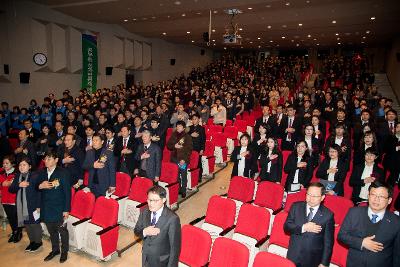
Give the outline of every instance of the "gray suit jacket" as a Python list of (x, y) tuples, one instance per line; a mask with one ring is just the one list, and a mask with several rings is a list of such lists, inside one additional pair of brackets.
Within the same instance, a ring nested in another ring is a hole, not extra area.
[(164, 207), (162, 213), (155, 226), (160, 229), (160, 233), (156, 236), (149, 236), (143, 237), (143, 229), (151, 225), (151, 213), (148, 208), (144, 209), (140, 214), (139, 218), (134, 230), (136, 235), (143, 239), (142, 258), (142, 266), (151, 267), (177, 267), (180, 253), (181, 243), (181, 230), (180, 219), (175, 213), (165, 206)]
[[(160, 147), (156, 144), (155, 143), (151, 143), (147, 151), (150, 155), (150, 157), (146, 159), (146, 170), (147, 178), (153, 179), (156, 177), (160, 177), (161, 169), (161, 159), (162, 155)], [(135, 155), (135, 159), (139, 162), (139, 169), (141, 165), (141, 156), (144, 152), (144, 144), (140, 144), (137, 149)]]

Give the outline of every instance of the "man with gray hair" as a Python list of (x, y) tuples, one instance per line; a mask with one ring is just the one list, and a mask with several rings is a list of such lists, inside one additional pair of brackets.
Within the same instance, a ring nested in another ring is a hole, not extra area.
[(160, 176), (161, 168), (161, 156), (162, 156), (160, 147), (156, 144), (151, 142), (151, 134), (149, 130), (142, 131), (142, 142), (138, 147), (135, 154), (135, 159), (139, 162), (138, 169), (138, 175), (142, 177), (146, 177), (152, 179), (157, 182)]

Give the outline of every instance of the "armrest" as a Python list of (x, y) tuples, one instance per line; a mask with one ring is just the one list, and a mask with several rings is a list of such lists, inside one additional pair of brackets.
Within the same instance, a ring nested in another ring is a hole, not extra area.
[(269, 240), (270, 236), (268, 234), (267, 236), (256, 243), (255, 246), (256, 247), (258, 248), (262, 245), (268, 240)]
[(145, 206), (146, 204), (147, 206), (147, 202), (144, 202), (139, 204), (135, 207), (137, 208), (141, 208)]
[(273, 211), (272, 215), (276, 215), (282, 211), (284, 209), (282, 207), (278, 209), (274, 211)]
[(114, 200), (118, 201), (128, 197), (129, 196), (122, 196), (117, 198)]
[(194, 225), (199, 222), (203, 220), (203, 218), (204, 220), (206, 216), (205, 215), (201, 217), (195, 219), (188, 224), (193, 225)]
[(167, 188), (171, 187), (179, 183), (177, 180), (176, 182), (166, 185)]
[(236, 225), (232, 225), (232, 226), (222, 231), (219, 235), (220, 236), (225, 236), (225, 235), (236, 227)]
[(244, 202), (250, 204), (254, 202), (254, 200), (250, 200), (246, 202)]
[(84, 218), (84, 219), (77, 221), (73, 223), (72, 222), (72, 226), (76, 226), (90, 220), (92, 218)]
[(201, 168), (198, 167), (197, 168), (189, 169), (187, 170), (190, 172), (192, 172)]
[(119, 226), (119, 224), (117, 224), (113, 226), (110, 226), (96, 233), (96, 235), (101, 235)]
[(227, 197), (227, 193), (223, 194), (219, 195), (222, 197)]

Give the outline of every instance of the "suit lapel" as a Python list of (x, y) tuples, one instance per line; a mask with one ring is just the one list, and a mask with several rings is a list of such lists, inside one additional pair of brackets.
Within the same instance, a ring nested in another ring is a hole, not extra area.
[(387, 229), (389, 229), (390, 228), (391, 220), (388, 215), (388, 213), (391, 211), (386, 210), (383, 218), (381, 222), (378, 227), (376, 234), (376, 236), (383, 236), (386, 231), (387, 233)]
[(322, 205), (323, 204), (321, 204), (315, 214), (312, 220), (310, 221), (317, 223), (318, 225), (317, 221), (318, 222), (322, 219), (323, 215), (322, 208), (321, 209)]
[(166, 218), (166, 206), (164, 206), (162, 213), (156, 224), (157, 229), (158, 228), (160, 228), (165, 224)]

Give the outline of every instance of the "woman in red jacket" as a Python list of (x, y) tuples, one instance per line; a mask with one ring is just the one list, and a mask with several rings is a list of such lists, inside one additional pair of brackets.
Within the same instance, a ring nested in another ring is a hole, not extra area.
[(8, 190), (13, 180), (15, 175), (14, 162), (14, 158), (11, 154), (10, 156), (5, 156), (3, 160), (3, 171), (0, 175), (1, 200), (1, 202), (5, 211), (12, 230), (12, 234), (8, 241), (9, 243), (13, 242), (16, 243), (20, 241), (22, 237), (22, 228), (18, 228), (16, 205), (15, 207), (16, 194), (8, 192)]

